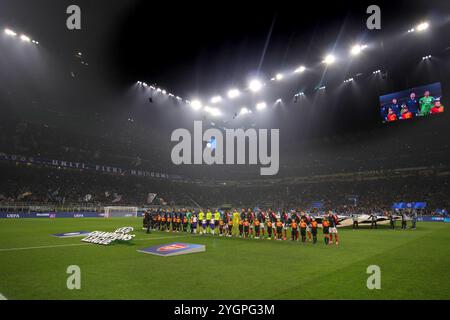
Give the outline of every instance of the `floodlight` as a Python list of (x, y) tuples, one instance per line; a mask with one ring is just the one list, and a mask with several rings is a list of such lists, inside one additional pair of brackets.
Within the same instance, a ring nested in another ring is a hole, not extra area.
[(222, 101), (222, 97), (220, 96), (215, 96), (211, 98), (211, 103), (218, 103)]
[(262, 87), (262, 83), (258, 80), (253, 80), (251, 81), (250, 81), (249, 85), (249, 89), (254, 92), (258, 92)]
[(240, 94), (239, 90), (237, 89), (232, 89), (228, 91), (228, 97), (232, 99), (233, 98), (235, 98), (239, 96)]
[(26, 42), (30, 42), (31, 40), (29, 37), (23, 34), (20, 36), (20, 38), (21, 40)]
[(194, 110), (198, 110), (202, 108), (202, 104), (201, 101), (197, 100), (193, 100), (190, 104), (191, 104), (191, 106)]
[(256, 108), (257, 110), (261, 110), (265, 109), (267, 105), (266, 104), (265, 102), (261, 102), (256, 104)]
[(294, 72), (296, 73), (300, 73), (304, 72), (306, 68), (302, 65), (303, 66), (299, 66)]
[(429, 28), (429, 23), (427, 22), (423, 22), (416, 26), (417, 31), (423, 31)]
[(249, 113), (249, 111), (246, 107), (242, 107), (239, 113), (241, 115)]
[(336, 58), (332, 55), (330, 54), (328, 55), (327, 55), (323, 61), (323, 62), (327, 64), (331, 64), (335, 62)]
[(361, 53), (361, 51), (367, 48), (367, 45), (361, 45), (357, 44), (353, 46), (350, 51), (351, 55), (357, 55)]
[(4, 29), (5, 34), (11, 36), (17, 36), (17, 33), (10, 29), (6, 28), (7, 29)]

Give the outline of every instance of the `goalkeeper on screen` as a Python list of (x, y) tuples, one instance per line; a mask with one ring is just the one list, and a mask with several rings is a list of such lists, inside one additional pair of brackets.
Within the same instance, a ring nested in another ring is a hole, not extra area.
[(434, 97), (430, 96), (430, 92), (428, 90), (424, 92), (424, 96), (423, 97), (419, 99), (420, 110), (420, 114), (423, 116), (430, 114), (430, 111), (434, 104)]

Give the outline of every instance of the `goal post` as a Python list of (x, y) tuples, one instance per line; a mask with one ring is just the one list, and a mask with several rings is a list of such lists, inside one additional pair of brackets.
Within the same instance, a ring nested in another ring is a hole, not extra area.
[(118, 206), (106, 206), (108, 207), (104, 207), (104, 216), (105, 218), (124, 217), (137, 217), (138, 207)]

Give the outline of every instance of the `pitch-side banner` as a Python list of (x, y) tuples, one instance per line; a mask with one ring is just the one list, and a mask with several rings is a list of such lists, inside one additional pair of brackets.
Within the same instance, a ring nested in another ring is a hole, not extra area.
[(399, 202), (393, 204), (392, 209), (425, 209), (427, 205), (427, 203), (425, 202)]

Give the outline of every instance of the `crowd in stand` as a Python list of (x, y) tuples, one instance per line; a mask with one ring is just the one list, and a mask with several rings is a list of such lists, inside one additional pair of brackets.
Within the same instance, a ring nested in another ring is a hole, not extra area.
[[(171, 148), (170, 133), (132, 125), (126, 126), (121, 130), (111, 130), (107, 124), (101, 127), (101, 132), (89, 131), (75, 132), (59, 127), (16, 120), (2, 123), (0, 118), (0, 129), (7, 134), (0, 135), (0, 152), (30, 156), (39, 156), (51, 159), (101, 164), (126, 168), (170, 173), (197, 178), (219, 179), (224, 176), (234, 179), (253, 178), (259, 170), (257, 167), (241, 166), (222, 166), (219, 171), (215, 166), (190, 166), (188, 171), (184, 166), (176, 166), (171, 163), (170, 156)], [(426, 166), (441, 166), (450, 163), (450, 144), (446, 138), (448, 132), (446, 119), (442, 118), (432, 122), (424, 122), (419, 129), (409, 130), (402, 128), (380, 128), (358, 133), (329, 136), (295, 143), (283, 142), (280, 146), (280, 170), (278, 176), (289, 176), (298, 175), (302, 176), (373, 170)]]
[(252, 186), (201, 186), (190, 183), (180, 183), (162, 179), (153, 179), (148, 177), (128, 176), (117, 174), (94, 173), (81, 170), (48, 168), (31, 166), (0, 164), (0, 173), (2, 180), (0, 187), (0, 201), (4, 203), (61, 204), (126, 205), (138, 206), (159, 205), (199, 207), (204, 206), (215, 207), (228, 204), (239, 207), (308, 208), (313, 212), (331, 208), (340, 214), (361, 214), (380, 213), (390, 208), (394, 202), (427, 202), (427, 209), (422, 210), (422, 214), (432, 214), (437, 209), (445, 209), (449, 207), (450, 180), (449, 176), (417, 177), (385, 177), (378, 180), (358, 181), (328, 181), (319, 183), (279, 184)]
[[(301, 142), (290, 151), (280, 150), (280, 173), (276, 178), (292, 177), (292, 180), (257, 182), (249, 166), (221, 166), (220, 170), (213, 166), (173, 166), (169, 161), (170, 150), (160, 149), (170, 147), (170, 143), (158, 144), (162, 133), (132, 126), (128, 129), (116, 132), (102, 126), (102, 134), (73, 132), (66, 131), (61, 127), (55, 127), (23, 121), (0, 121), (0, 127), (6, 134), (0, 136), (0, 152), (53, 159), (119, 166), (126, 169), (153, 170), (170, 173), (174, 171), (196, 177), (189, 184), (162, 179), (116, 174), (109, 174), (54, 167), (41, 167), (11, 162), (0, 163), (0, 201), (4, 203), (77, 203), (107, 205), (129, 205), (140, 206), (153, 205), (206, 206), (214, 207), (225, 204), (241, 207), (252, 207), (261, 206), (277, 208), (301, 207), (315, 209), (332, 208), (340, 213), (364, 213), (379, 212), (391, 207), (394, 202), (427, 202), (427, 210), (422, 210), (422, 214), (431, 214), (437, 209), (449, 209), (450, 178), (448, 164), (450, 160), (449, 144), (444, 134), (447, 123), (438, 119), (430, 125), (426, 122), (420, 130), (403, 130), (399, 128), (389, 128), (389, 138), (382, 136), (387, 132), (377, 129), (357, 134), (326, 137), (316, 141)], [(408, 174), (383, 172), (389, 168), (404, 169), (412, 167), (422, 167)], [(322, 180), (316, 178), (322, 175), (355, 173), (354, 177), (343, 179), (336, 176)], [(369, 178), (363, 170), (372, 170), (378, 173)], [(255, 181), (245, 182), (245, 175), (250, 175)], [(303, 177), (302, 182), (295, 181), (295, 177)], [(359, 172), (363, 177), (356, 177)]]

